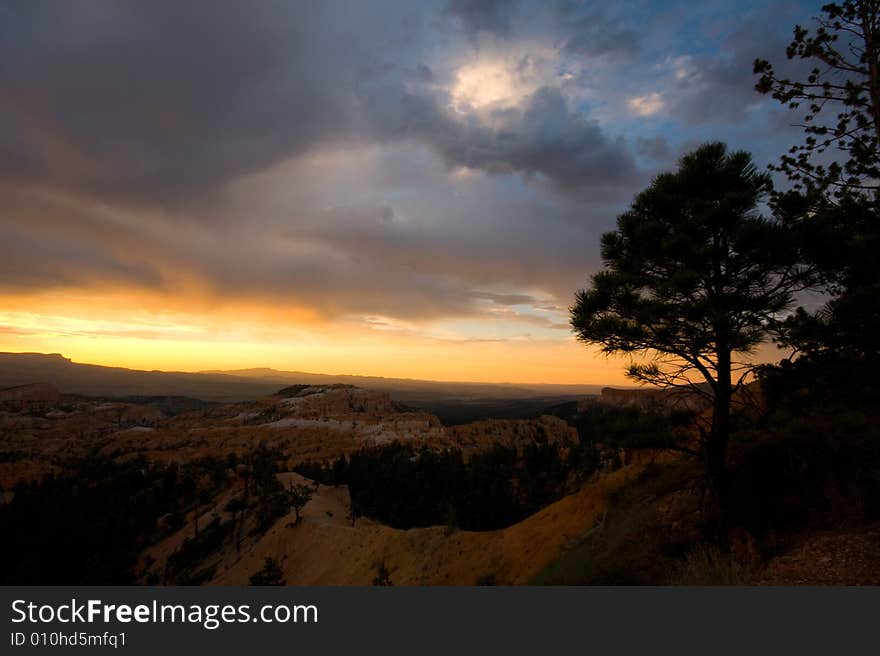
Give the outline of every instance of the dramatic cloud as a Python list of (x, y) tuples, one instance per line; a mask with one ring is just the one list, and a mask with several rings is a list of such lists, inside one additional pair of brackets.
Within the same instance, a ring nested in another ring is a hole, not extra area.
[(408, 95), (392, 97), (388, 111), (374, 111), (376, 132), (389, 137), (400, 134), (401, 125), (406, 124), (404, 135), (429, 145), (451, 165), (479, 169), (492, 173), (520, 173), (529, 176), (542, 176), (563, 189), (625, 186), (635, 173), (635, 166), (624, 142), (612, 139), (595, 123), (572, 111), (560, 91), (550, 87), (542, 87), (525, 99), (522, 106), (498, 108), (490, 111), (485, 118), (478, 116), (457, 118), (437, 112), (437, 104), (430, 103), (423, 97)]
[[(532, 97), (528, 106), (493, 115), (485, 122), (470, 116), (452, 116), (449, 91), (431, 83), (432, 73), (422, 60), (431, 43), (406, 43), (421, 29), (401, 18), (380, 24), (381, 3), (369, 11), (363, 6), (263, 4), (245, 9), (239, 2), (189, 2), (181, 6), (164, 3), (115, 3), (109, 8), (38, 2), (12, 5), (6, 11), (0, 79), (6, 100), (0, 138), (0, 171), (7, 179), (47, 183), (102, 197), (153, 203), (172, 202), (211, 193), (220, 184), (326, 143), (360, 139), (419, 139), (439, 151), (449, 162), (494, 171), (541, 174), (565, 186), (591, 184), (593, 174), (626, 164), (626, 153), (587, 119), (566, 105), (556, 89), (544, 89)], [(393, 54), (373, 45), (371, 31), (399, 50)], [(501, 10), (472, 6), (473, 16), (495, 15)], [(388, 13), (406, 14), (406, 5), (385, 4)], [(611, 156), (609, 166), (596, 167), (595, 161)]]
[[(780, 59), (792, 23), (809, 15), (805, 3), (713, 3), (698, 7), (688, 3), (458, 0), (295, 3), (226, 1), (76, 3), (0, 1), (0, 293), (8, 307), (25, 312), (30, 298), (108, 295), (150, 310), (197, 314), (235, 303), (271, 315), (284, 311), (342, 330), (360, 329), (435, 339), (566, 340), (566, 310), (574, 292), (599, 265), (598, 240), (635, 193), (690, 145), (715, 137), (776, 153), (783, 139), (779, 118), (752, 89), (751, 61), (756, 55)], [(19, 334), (19, 328), (0, 325), (4, 334)]]

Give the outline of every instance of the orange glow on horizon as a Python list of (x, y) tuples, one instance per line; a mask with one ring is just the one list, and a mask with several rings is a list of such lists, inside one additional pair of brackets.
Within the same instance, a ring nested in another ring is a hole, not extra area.
[[(517, 334), (509, 329), (533, 329), (504, 319), (414, 323), (368, 317), (325, 318), (310, 310), (234, 300), (216, 301), (208, 297), (164, 299), (155, 295), (117, 292), (94, 295), (84, 293), (36, 294), (27, 299), (0, 296), (0, 351), (59, 353), (76, 362), (137, 369), (192, 372), (207, 370), (261, 368), (338, 375), (356, 375), (457, 382), (552, 384), (632, 385), (625, 375), (628, 357), (608, 357), (577, 342), (566, 329), (536, 330), (536, 334)], [(755, 358), (761, 361), (774, 361), (783, 356), (771, 345), (764, 345)]]
[(607, 358), (577, 343), (568, 332), (559, 330), (556, 338), (500, 338), (450, 337), (428, 325), (417, 328), (352, 320), (323, 320), (313, 312), (231, 302), (215, 305), (203, 300), (196, 314), (161, 308), (158, 298), (135, 295), (40, 295), (27, 300), (0, 298), (0, 351), (60, 353), (76, 362), (147, 370), (190, 371), (268, 367), (280, 370), (460, 382), (583, 384), (626, 384), (624, 358)]

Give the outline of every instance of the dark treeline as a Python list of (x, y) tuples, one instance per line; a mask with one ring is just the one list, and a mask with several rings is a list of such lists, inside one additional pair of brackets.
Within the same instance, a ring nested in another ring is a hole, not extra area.
[(18, 485), (10, 502), (0, 505), (0, 585), (25, 584), (91, 585), (132, 584), (138, 581), (137, 560), (143, 549), (178, 531), (197, 514), (210, 509), (217, 495), (239, 481), (243, 492), (232, 499), (223, 517), (216, 517), (201, 528), (196, 520), (193, 532), (171, 556), (161, 578), (151, 577), (150, 583), (197, 584), (210, 577), (211, 572), (202, 568), (203, 560), (229, 541), (266, 531), (280, 516), (286, 515), (305, 494), (300, 488), (284, 489), (277, 477), (283, 457), (278, 450), (259, 445), (246, 454), (220, 458), (204, 457), (182, 465), (152, 463), (142, 458), (121, 461), (94, 455), (58, 463), (60, 471), (40, 481)]
[(164, 518), (162, 525), (169, 531), (179, 528), (184, 522), (183, 514), (198, 503), (198, 479), (216, 463), (205, 462), (185, 467), (151, 465), (140, 459), (120, 463), (102, 457), (91, 457), (64, 464), (63, 473), (51, 475), (42, 481), (18, 486), (12, 500), (0, 508), (0, 563), (0, 584), (130, 584), (134, 582), (132, 569), (139, 550), (162, 536), (157, 519)]
[(688, 426), (692, 420), (692, 412), (671, 412), (660, 409), (644, 408), (632, 406), (618, 406), (596, 403), (583, 406), (579, 409), (576, 401), (547, 408), (544, 413), (560, 417), (577, 429), (580, 441), (584, 443), (601, 443), (602, 447), (625, 448), (670, 448), (677, 443), (676, 429)]
[(353, 515), (371, 518), (397, 528), (406, 528), (444, 524), (467, 530), (492, 530), (512, 525), (571, 492), (595, 471), (620, 466), (620, 448), (667, 448), (675, 445), (675, 428), (687, 423), (689, 417), (631, 407), (589, 405), (579, 410), (576, 403), (566, 403), (547, 409), (546, 413), (560, 417), (578, 430), (579, 443), (561, 447), (542, 440), (519, 450), (501, 445), (467, 456), (457, 448), (436, 449), (397, 442), (364, 450), (332, 461), (304, 463), (295, 469), (302, 475), (327, 485), (349, 486)]
[(349, 486), (353, 515), (368, 517), (397, 528), (405, 528), (443, 524), (467, 530), (489, 530), (510, 526), (564, 495), (573, 479), (580, 479), (598, 467), (598, 454), (588, 443), (565, 449), (546, 443), (531, 444), (520, 453), (515, 449), (502, 446), (466, 458), (459, 449), (436, 450), (398, 442), (358, 452), (347, 458), (341, 457), (331, 463), (307, 463), (297, 469), (303, 475), (326, 484)]
[(406, 402), (408, 407), (435, 414), (444, 426), (461, 425), (489, 419), (530, 419), (545, 414), (548, 406), (570, 400), (574, 401), (582, 397), (572, 396), (568, 399), (561, 397), (543, 397), (508, 399), (499, 398), (459, 399), (450, 400), (440, 399), (420, 399)]

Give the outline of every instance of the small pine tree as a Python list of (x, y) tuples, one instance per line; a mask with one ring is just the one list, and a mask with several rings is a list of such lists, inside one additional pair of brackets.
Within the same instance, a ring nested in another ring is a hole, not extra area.
[(394, 586), (390, 576), (390, 572), (387, 567), (384, 560), (377, 565), (377, 574), (373, 581), (373, 586)]
[(283, 573), (276, 559), (271, 557), (266, 557), (263, 568), (250, 577), (250, 585), (255, 586), (284, 586), (286, 584), (283, 578)]
[(301, 518), (300, 513), (301, 509), (312, 499), (313, 490), (308, 485), (300, 484), (295, 485), (291, 483), (288, 490), (288, 499), (290, 504), (293, 508), (295, 513), (296, 523), (298, 524)]

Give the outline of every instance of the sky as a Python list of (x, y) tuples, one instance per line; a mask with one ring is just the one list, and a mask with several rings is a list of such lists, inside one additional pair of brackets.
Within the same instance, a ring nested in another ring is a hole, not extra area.
[(60, 352), (80, 362), (183, 371), (253, 367), (442, 380), (621, 384), (626, 360), (604, 357), (574, 340), (567, 321), (574, 295), (601, 266), (598, 242), (638, 191), (690, 149), (712, 139), (750, 151), (763, 167), (800, 139), (792, 115), (753, 90), (752, 61), (762, 56), (786, 71), (785, 48), (795, 24), (809, 24), (820, 2), (499, 0), (239, 1), (71, 2), (0, 0), (0, 351)]

